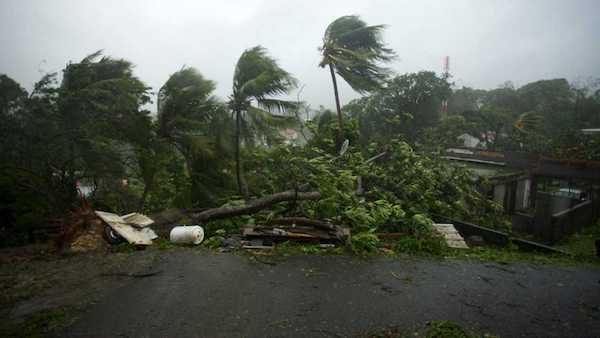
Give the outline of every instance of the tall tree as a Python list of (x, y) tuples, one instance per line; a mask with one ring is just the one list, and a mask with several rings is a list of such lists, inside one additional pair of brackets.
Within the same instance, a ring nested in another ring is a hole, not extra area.
[(38, 225), (50, 216), (62, 215), (77, 202), (77, 181), (93, 182), (99, 188), (120, 182), (128, 174), (132, 145), (146, 139), (149, 131), (150, 119), (147, 112), (140, 107), (149, 102), (148, 88), (132, 72), (133, 65), (126, 60), (104, 57), (98, 51), (76, 63), (69, 63), (63, 71), (62, 82), (58, 83), (55, 74), (46, 75), (35, 85), (28, 97), (18, 93), (19, 100), (14, 101), (14, 85), (7, 86), (13, 89), (0, 95), (4, 99), (9, 97), (9, 109), (2, 109), (9, 126), (0, 141), (0, 178), (0, 192), (7, 186), (13, 196), (11, 204), (16, 216), (15, 223), (25, 228)]
[(385, 142), (390, 139), (402, 137), (411, 142), (416, 142), (424, 129), (435, 125), (439, 120), (441, 102), (451, 94), (449, 83), (443, 78), (436, 76), (435, 72), (425, 71), (415, 73), (404, 74), (387, 81), (385, 87), (376, 91), (371, 95), (352, 102), (346, 110), (359, 119), (359, 126), (364, 145), (374, 141)]
[(27, 92), (15, 81), (11, 78), (4, 74), (0, 74), (0, 114), (8, 114), (12, 111), (16, 110), (27, 96)]
[(257, 136), (264, 136), (268, 141), (277, 135), (277, 127), (288, 125), (291, 119), (278, 114), (294, 111), (297, 106), (296, 102), (281, 100), (272, 97), (289, 93), (297, 84), (295, 78), (277, 64), (276, 60), (269, 56), (266, 49), (261, 46), (257, 46), (244, 51), (237, 62), (234, 73), (232, 94), (229, 101), (229, 105), (235, 117), (235, 149), (236, 177), (238, 189), (238, 193), (247, 195), (243, 188), (240, 157), (240, 150), (242, 139), (248, 146), (255, 143)]
[(219, 188), (223, 188), (221, 176), (223, 170), (226, 166), (231, 142), (229, 137), (230, 123), (225, 105), (212, 95), (215, 88), (215, 83), (205, 78), (195, 68), (184, 68), (171, 75), (165, 84), (159, 90), (157, 103), (158, 119), (158, 136), (176, 148), (185, 160), (187, 172), (191, 180), (191, 192), (192, 202), (200, 202), (207, 203), (211, 202), (213, 193)]
[(338, 117), (339, 130), (338, 142), (343, 142), (343, 120), (336, 78), (336, 73), (342, 77), (356, 92), (363, 93), (379, 88), (389, 73), (388, 69), (380, 67), (379, 63), (392, 61), (395, 52), (385, 47), (382, 37), (382, 32), (385, 26), (381, 25), (368, 26), (358, 15), (341, 16), (331, 23), (326, 29), (323, 40), (323, 44), (320, 48), (322, 59), (319, 66), (323, 68), (328, 66), (331, 74)]

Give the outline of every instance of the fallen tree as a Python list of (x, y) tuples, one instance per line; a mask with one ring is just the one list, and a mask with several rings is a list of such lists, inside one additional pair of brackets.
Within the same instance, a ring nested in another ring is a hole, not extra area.
[(317, 200), (322, 196), (318, 191), (308, 192), (299, 192), (295, 190), (288, 190), (259, 198), (251, 201), (242, 206), (227, 206), (208, 209), (196, 214), (192, 215), (193, 220), (200, 223), (212, 220), (238, 216), (252, 214), (278, 203), (289, 201), (306, 200)]

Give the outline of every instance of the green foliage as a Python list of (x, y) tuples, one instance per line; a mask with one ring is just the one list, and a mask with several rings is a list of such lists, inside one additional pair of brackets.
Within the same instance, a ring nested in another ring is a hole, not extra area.
[[(229, 107), (235, 115), (235, 153), (238, 193), (248, 195), (242, 180), (240, 150), (242, 142), (247, 146), (254, 146), (261, 137), (263, 142), (257, 143), (270, 145), (280, 142), (279, 128), (296, 124), (296, 117), (277, 115), (273, 113), (286, 113), (297, 108), (296, 103), (271, 97), (286, 94), (297, 86), (297, 81), (291, 74), (281, 68), (274, 59), (269, 56), (266, 49), (261, 46), (257, 46), (244, 51), (235, 66), (232, 95), (228, 103)], [(253, 101), (258, 106), (252, 106)]]
[(536, 252), (525, 252), (513, 246), (505, 247), (483, 246), (485, 247), (473, 247), (468, 250), (462, 250), (454, 249), (444, 251), (444, 257), (451, 257), (463, 259), (469, 259), (481, 261), (493, 261), (505, 264), (512, 262), (526, 262), (536, 264), (547, 264), (568, 266), (581, 265), (597, 265), (600, 263), (597, 258), (588, 256), (571, 256), (560, 254), (552, 254)]
[(406, 214), (400, 206), (383, 199), (382, 199), (371, 202), (367, 202), (363, 200), (358, 201), (355, 206), (349, 206), (344, 211), (343, 215), (355, 229), (370, 229), (391, 224), (396, 224), (405, 219)]
[[(392, 140), (386, 147), (386, 155), (378, 160), (367, 163), (360, 151), (352, 147), (342, 156), (332, 155), (316, 147), (302, 147), (282, 146), (255, 151), (246, 160), (246, 169), (249, 175), (253, 194), (263, 195), (285, 190), (295, 189), (318, 190), (321, 194), (320, 200), (297, 202), (275, 208), (272, 213), (294, 213), (318, 219), (327, 219), (334, 223), (351, 227), (354, 233), (376, 230), (383, 232), (403, 232), (414, 238), (415, 242), (405, 244), (401, 251), (424, 251), (438, 252), (443, 248), (437, 238), (431, 237), (432, 216), (437, 215), (468, 220), (490, 226), (501, 226), (502, 220), (499, 208), (476, 190), (469, 173), (464, 169), (451, 166), (443, 161), (415, 154), (407, 143)], [(358, 176), (362, 178), (364, 194), (356, 194)], [(377, 145), (373, 145), (374, 150), (382, 149)], [(270, 214), (256, 217), (271, 217)]]
[[(158, 93), (158, 119), (157, 134), (154, 140), (150, 139), (145, 148), (141, 148), (139, 160), (146, 191), (162, 186), (153, 182), (156, 177), (174, 181), (169, 186), (177, 191), (176, 205), (187, 207), (194, 205), (213, 205), (216, 200), (222, 197), (231, 190), (230, 178), (228, 172), (230, 165), (232, 145), (231, 120), (224, 105), (211, 95), (215, 87), (214, 82), (206, 79), (194, 68), (184, 68), (170, 76)], [(165, 143), (175, 149), (185, 161), (185, 171), (165, 172), (163, 168), (168, 167), (167, 162), (172, 162), (176, 165), (180, 161), (169, 149), (165, 149)], [(177, 179), (177, 175), (187, 175), (187, 186)], [(167, 201), (174, 199), (168, 197)]]
[(218, 226), (214, 223), (213, 222), (212, 226), (206, 227), (207, 231), (206, 234), (211, 234), (210, 237), (206, 238), (203, 242), (202, 244), (206, 247), (210, 249), (217, 249), (225, 239), (227, 232), (225, 229), (218, 228), (220, 229), (214, 230), (213, 230), (215, 226)]
[(363, 145), (373, 142), (382, 142), (394, 138), (401, 138), (413, 143), (419, 139), (423, 130), (436, 125), (440, 117), (441, 102), (451, 94), (450, 87), (446, 79), (439, 77), (433, 72), (422, 71), (398, 76), (386, 82), (385, 87), (376, 91), (372, 95), (353, 101), (343, 109), (359, 119), (359, 128)]
[(476, 137), (480, 137), (488, 149), (532, 152), (559, 158), (598, 159), (599, 148), (595, 138), (580, 134), (580, 128), (592, 128), (597, 125), (600, 108), (598, 82), (579, 88), (572, 86), (564, 79), (552, 79), (532, 82), (516, 89), (510, 82), (499, 88), (487, 91), (464, 88), (454, 91), (449, 101), (449, 113), (462, 115), (466, 120), (467, 124), (465, 131)]
[(578, 232), (561, 241), (558, 245), (559, 248), (570, 253), (575, 257), (581, 259), (588, 259), (594, 257), (596, 253), (595, 241), (600, 239), (600, 220), (594, 224), (590, 225)]
[[(266, 49), (260, 46), (256, 46), (245, 51), (240, 57), (235, 68), (233, 86), (233, 93), (229, 102), (229, 106), (240, 119), (239, 132), (246, 145), (254, 145), (259, 137), (264, 137), (268, 145), (278, 138), (278, 127), (294, 124), (294, 118), (275, 114), (286, 113), (296, 108), (296, 103), (272, 98), (274, 96), (286, 94), (296, 86), (297, 82), (291, 74), (281, 68), (274, 59), (269, 56)], [(258, 106), (252, 106), (253, 101)]]
[[(335, 113), (329, 110), (324, 110), (311, 121), (307, 125), (313, 136), (308, 142), (308, 146), (314, 146), (330, 154), (336, 154), (340, 150), (336, 142), (335, 142), (339, 128), (335, 117)], [(343, 134), (345, 138), (349, 140), (349, 144), (353, 145), (358, 144), (360, 137), (358, 127), (358, 121), (352, 118), (346, 121), (343, 126)]]
[(4, 74), (0, 74), (0, 116), (4, 117), (8, 115), (16, 109), (20, 107), (27, 96), (27, 92), (15, 81), (11, 78)]
[(382, 83), (389, 73), (387, 69), (380, 67), (378, 63), (391, 61), (395, 53), (390, 49), (385, 47), (382, 37), (382, 32), (385, 26), (381, 25), (369, 26), (356, 15), (341, 16), (331, 23), (326, 29), (323, 40), (323, 44), (320, 48), (322, 57), (319, 67), (332, 66), (339, 75), (356, 91), (360, 93), (368, 92), (380, 87)]
[(460, 145), (459, 136), (465, 133), (468, 129), (468, 125), (465, 118), (459, 115), (452, 115), (441, 119), (438, 124), (433, 127), (430, 127), (424, 130), (421, 139), (421, 145), (424, 151), (436, 153), (439, 153), (450, 147)]
[(429, 233), (428, 234), (424, 234), (418, 237), (412, 235), (408, 235), (397, 240), (392, 246), (393, 250), (398, 253), (414, 254), (421, 255), (437, 256), (438, 257), (446, 253), (447, 247), (444, 240), (440, 237)]
[(371, 230), (355, 234), (351, 237), (351, 248), (354, 253), (359, 254), (366, 254), (375, 252), (377, 250), (379, 242), (379, 238), (374, 233), (374, 229)]
[[(140, 108), (149, 101), (148, 88), (132, 74), (132, 65), (128, 61), (106, 57), (97, 52), (85, 58), (80, 63), (69, 63), (63, 71), (62, 81), (59, 85), (55, 74), (48, 74), (35, 84), (33, 91), (26, 96), (13, 85), (8, 87), (4, 78), (0, 97), (7, 98), (8, 106), (2, 107), (1, 122), (4, 137), (0, 143), (0, 170), (7, 179), (2, 181), (3, 189), (9, 190), (11, 197), (7, 204), (13, 206), (5, 212), (15, 219), (4, 228), (10, 230), (5, 236), (34, 228), (50, 218), (63, 215), (66, 210), (78, 206), (77, 182), (88, 183), (96, 188), (97, 194), (108, 193), (112, 187), (126, 177), (131, 163), (131, 149), (148, 138), (150, 119), (147, 112)], [(32, 204), (22, 202), (29, 198)]]
[(429, 338), (470, 338), (475, 336), (470, 334), (458, 324), (454, 322), (450, 321), (433, 321), (428, 323), (428, 327), (424, 337)]

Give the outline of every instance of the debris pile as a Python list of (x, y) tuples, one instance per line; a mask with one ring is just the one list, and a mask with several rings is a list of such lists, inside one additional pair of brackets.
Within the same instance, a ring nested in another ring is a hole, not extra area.
[(350, 237), (350, 230), (327, 222), (300, 217), (290, 217), (272, 220), (265, 225), (248, 225), (242, 228), (242, 235), (246, 242), (243, 248), (250, 249), (266, 249), (276, 242), (291, 241), (304, 243), (325, 244), (346, 243)]
[(80, 233), (77, 236), (70, 244), (70, 250), (73, 252), (81, 252), (94, 251), (102, 248), (106, 246), (106, 243), (103, 239), (103, 230), (104, 226), (101, 220), (95, 219), (88, 222), (88, 226)]
[(121, 216), (113, 213), (99, 211), (95, 211), (95, 214), (102, 220), (105, 225), (105, 237), (109, 243), (114, 244), (119, 241), (120, 237), (126, 240), (131, 244), (138, 245), (151, 245), (153, 240), (159, 237), (149, 226), (155, 222), (146, 216), (138, 213), (133, 213)]

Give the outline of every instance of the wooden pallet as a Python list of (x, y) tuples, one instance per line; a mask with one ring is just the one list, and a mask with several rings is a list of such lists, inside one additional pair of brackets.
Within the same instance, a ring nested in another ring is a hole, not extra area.
[(452, 248), (467, 249), (469, 248), (464, 239), (460, 234), (455, 228), (453, 224), (434, 224), (435, 231), (442, 235), (447, 243), (448, 247)]

